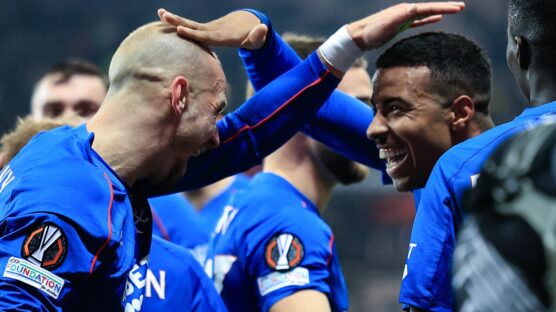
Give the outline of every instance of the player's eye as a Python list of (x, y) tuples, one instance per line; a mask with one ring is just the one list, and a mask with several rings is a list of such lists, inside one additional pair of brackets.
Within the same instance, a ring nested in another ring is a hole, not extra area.
[(43, 114), (45, 117), (52, 118), (56, 118), (62, 115), (63, 113), (63, 105), (60, 103), (55, 102), (51, 102), (46, 104), (43, 109)]

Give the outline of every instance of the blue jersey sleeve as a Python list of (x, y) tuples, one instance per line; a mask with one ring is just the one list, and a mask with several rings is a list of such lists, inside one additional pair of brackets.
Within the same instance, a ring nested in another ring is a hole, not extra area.
[(453, 190), (449, 181), (450, 177), (442, 168), (440, 159), (434, 168), (424, 189), (418, 192), (421, 196), (412, 230), (409, 247), (400, 293), (400, 302), (412, 306), (431, 311), (453, 311), (453, 301), (450, 271), (453, 253), (455, 246), (454, 209), (458, 208), (453, 196)]
[[(376, 145), (366, 137), (366, 130), (372, 121), (374, 114), (373, 109), (364, 103), (340, 91), (334, 91), (328, 100), (319, 110), (315, 118), (311, 119), (302, 129), (303, 132), (323, 143), (345, 156), (379, 170), (383, 170), (384, 162), (379, 159)], [(275, 32), (269, 19), (263, 14), (254, 10), (247, 10), (258, 16), (261, 21), (268, 26), (269, 30), (265, 44), (261, 49), (255, 50), (240, 49), (239, 53), (249, 78), (255, 90), (260, 90), (275, 79), (301, 62), (300, 58), (290, 46), (284, 42), (277, 32)]]
[[(122, 291), (121, 276), (125, 277), (130, 265), (124, 261), (131, 257), (123, 257), (128, 247), (133, 248), (133, 239), (124, 236), (133, 225), (133, 220), (121, 204), (126, 198), (98, 169), (69, 157), (55, 163), (37, 164), (27, 157), (39, 154), (26, 153), (13, 160), (7, 168), (13, 167), (14, 180), (0, 192), (1, 219), (0, 224), (0, 293), (6, 294), (0, 302), (0, 310), (11, 310), (16, 306), (26, 305), (34, 307), (28, 310), (38, 310), (45, 307), (50, 311), (71, 311), (82, 310), (93, 302), (106, 306), (120, 306)], [(102, 285), (102, 289), (91, 291), (98, 285)], [(23, 163), (33, 164), (24, 168)], [(100, 304), (97, 298), (103, 298)]]
[(333, 257), (333, 237), (329, 228), (316, 216), (298, 212), (295, 217), (290, 214), (277, 214), (274, 219), (265, 221), (260, 227), (265, 231), (248, 231), (244, 240), (251, 243), (244, 246), (245, 264), (249, 273), (256, 281), (256, 289), (259, 307), (263, 311), (268, 311), (278, 301), (300, 290), (310, 289), (322, 292), (330, 298), (332, 294), (329, 282), (331, 278), (329, 265)]
[(317, 54), (313, 53), (308, 59), (268, 85), (245, 103), (237, 110), (227, 115), (217, 123), (221, 143), (219, 147), (189, 160), (187, 172), (178, 185), (178, 190), (194, 189), (209, 184), (222, 178), (245, 170), (261, 162), (263, 158), (285, 143), (290, 138), (314, 115), (337, 85), (339, 81), (322, 63)]
[(36, 213), (5, 219), (0, 226), (5, 229), (14, 229), (13, 231), (5, 232), (0, 239), (0, 269), (2, 273), (0, 280), (0, 292), (3, 298), (0, 302), (0, 311), (12, 310), (16, 307), (23, 307), (27, 310), (39, 311), (44, 309), (50, 311), (59, 311), (75, 305), (76, 294), (83, 290), (86, 281), (92, 273), (97, 249), (93, 246), (94, 242), (84, 242), (85, 236), (82, 231), (78, 231), (71, 221), (52, 214)]

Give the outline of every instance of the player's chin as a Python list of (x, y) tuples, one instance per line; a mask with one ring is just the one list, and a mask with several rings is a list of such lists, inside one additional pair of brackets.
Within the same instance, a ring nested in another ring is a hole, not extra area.
[(393, 184), (397, 191), (402, 192), (407, 192), (411, 191), (416, 188), (413, 187), (409, 177), (394, 177), (390, 176), (393, 182)]
[(157, 192), (161, 194), (164, 193), (173, 193), (182, 177), (184, 176), (187, 168), (187, 163), (181, 168), (175, 168), (171, 170), (165, 178), (157, 182), (153, 185)]

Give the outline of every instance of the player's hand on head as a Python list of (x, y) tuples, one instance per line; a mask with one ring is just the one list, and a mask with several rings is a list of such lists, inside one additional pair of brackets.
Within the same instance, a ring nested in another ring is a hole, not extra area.
[(404, 3), (396, 5), (357, 21), (353, 22), (348, 25), (348, 32), (359, 47), (363, 50), (368, 50), (379, 47), (386, 43), (399, 33), (410, 27), (418, 27), (440, 21), (444, 14), (455, 14), (461, 11), (465, 8), (464, 2), (428, 2), (426, 3)]
[(159, 9), (158, 14), (162, 22), (172, 25), (177, 27), (177, 32), (182, 36), (213, 46), (221, 46), (250, 49), (253, 50), (261, 48), (264, 44), (268, 30), (267, 26), (261, 22), (257, 16), (247, 11), (235, 11), (215, 20), (205, 23), (201, 23), (178, 16), (164, 9)]

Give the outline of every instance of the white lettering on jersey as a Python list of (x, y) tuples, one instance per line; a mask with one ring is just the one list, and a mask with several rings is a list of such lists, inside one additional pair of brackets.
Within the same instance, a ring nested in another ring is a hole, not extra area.
[(289, 286), (301, 286), (309, 284), (310, 280), (309, 273), (308, 269), (302, 267), (298, 267), (288, 272), (277, 272), (275, 271), (265, 276), (257, 278), (257, 281), (260, 294), (263, 296), (273, 291)]
[(144, 297), (143, 290), (146, 284), (147, 269), (148, 267), (147, 258), (142, 258), (139, 262), (135, 264), (130, 272), (129, 272), (125, 288), (124, 297), (122, 298), (122, 302), (125, 308), (125, 312), (131, 312), (140, 311), (142, 303)]
[(163, 270), (159, 270), (159, 278), (157, 279), (153, 272), (149, 269), (147, 272), (146, 281), (146, 297), (148, 298), (152, 297), (152, 289), (153, 287), (159, 299), (165, 300), (165, 291), (166, 281), (165, 277), (167, 272)]
[(216, 226), (215, 231), (217, 234), (225, 234), (230, 224), (238, 212), (238, 209), (234, 208), (231, 206), (226, 206), (223, 213), (218, 222)]
[[(417, 244), (413, 243), (410, 243), (409, 246), (409, 250), (407, 259), (409, 260), (412, 252), (413, 248), (417, 247)], [(408, 269), (407, 262), (404, 267), (403, 275), (402, 280), (407, 276), (408, 273)]]
[(8, 184), (14, 180), (15, 178), (13, 171), (10, 167), (9, 165), (5, 167), (0, 172), (0, 192), (2, 192)]
[(223, 286), (223, 282), (226, 275), (230, 270), (233, 264), (237, 259), (237, 257), (230, 255), (217, 255), (214, 259), (214, 264), (212, 259), (208, 259), (205, 268), (206, 273), (212, 278), (215, 286), (218, 292), (221, 293)]
[(477, 175), (474, 175), (470, 177), (471, 183), (471, 188), (474, 188), (475, 187), (480, 174), (475, 174)]
[(10, 257), (6, 265), (3, 275), (3, 277), (9, 277), (36, 288), (57, 300), (65, 284), (65, 280), (47, 270), (42, 268), (39, 266), (20, 258)]

